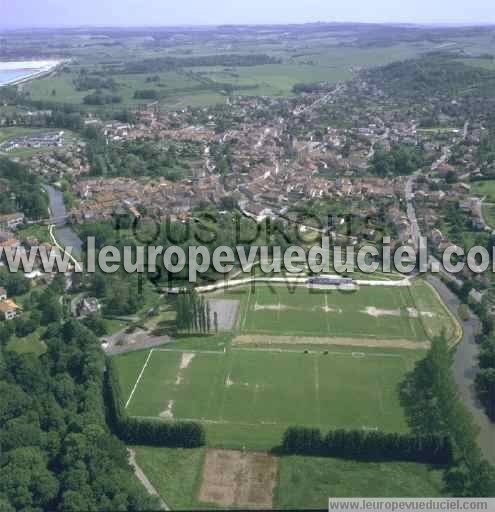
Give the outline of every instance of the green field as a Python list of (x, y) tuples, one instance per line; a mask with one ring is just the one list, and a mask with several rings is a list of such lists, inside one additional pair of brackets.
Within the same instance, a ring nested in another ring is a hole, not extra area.
[(35, 129), (19, 127), (8, 127), (6, 128), (0, 128), (0, 143), (19, 137), (31, 135), (38, 133), (50, 131), (45, 129)]
[(237, 329), (243, 334), (310, 336), (394, 340), (426, 341), (445, 330), (450, 339), (456, 328), (451, 317), (432, 289), (421, 281), (415, 281), (411, 287), (362, 286), (357, 291), (321, 290), (291, 286), (258, 284), (240, 289), (232, 289), (214, 294), (210, 296), (241, 300)]
[[(279, 469), (273, 507), (299, 509), (325, 507), (329, 496), (340, 497), (433, 497), (442, 496), (442, 472), (420, 464), (395, 462), (379, 463), (371, 463), (325, 458), (291, 456), (278, 458)], [(211, 508), (198, 501), (199, 488), (201, 483), (205, 449), (188, 450), (134, 446), (138, 463), (159, 493), (174, 510), (204, 508)]]
[(485, 181), (481, 181), (475, 182), (471, 184), (471, 189), (472, 193), (481, 196), (485, 196), (488, 202), (495, 202), (495, 180), (487, 180)]
[(224, 352), (163, 349), (127, 354), (116, 358), (120, 382), (129, 415), (167, 419), (189, 419), (203, 422), (206, 428), (209, 445), (239, 448), (245, 446), (255, 449), (268, 449), (278, 444), (285, 429), (291, 425), (320, 426), (327, 429), (338, 428), (377, 428), (389, 431), (403, 431), (407, 429), (405, 419), (399, 400), (398, 387), (407, 372), (424, 352), (418, 351), (386, 351), (369, 350), (357, 352), (339, 347), (306, 353), (302, 350), (245, 349), (232, 347)]
[(483, 204), (482, 211), (483, 209), (483, 215), (486, 222), (489, 226), (494, 227), (495, 227), (495, 205), (493, 204)]
[(147, 476), (168, 505), (175, 510), (200, 508), (197, 497), (201, 480), (205, 449), (176, 449), (138, 446), (134, 448), (136, 453), (136, 460)]
[(322, 508), (328, 505), (328, 497), (433, 497), (442, 496), (442, 472), (421, 464), (403, 463), (371, 463), (325, 458), (291, 456), (280, 458), (279, 481), (276, 489), (275, 504), (281, 508)]

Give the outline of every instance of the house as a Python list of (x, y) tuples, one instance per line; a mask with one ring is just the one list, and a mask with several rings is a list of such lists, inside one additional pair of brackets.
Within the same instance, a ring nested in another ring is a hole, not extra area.
[(7, 300), (7, 292), (5, 288), (4, 287), (0, 287), (0, 302)]
[(6, 300), (0, 303), (0, 317), (7, 321), (12, 320), (17, 316), (19, 308), (15, 302), (11, 300)]
[(23, 213), (14, 213), (8, 214), (0, 215), (0, 228), (4, 229), (11, 230), (15, 229), (24, 223), (25, 217)]
[(100, 305), (97, 299), (93, 297), (84, 297), (80, 302), (77, 308), (77, 312), (78, 316), (86, 316), (98, 313), (100, 309)]

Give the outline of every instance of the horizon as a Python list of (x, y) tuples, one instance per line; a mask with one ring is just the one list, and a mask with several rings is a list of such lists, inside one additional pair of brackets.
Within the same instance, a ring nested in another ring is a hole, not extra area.
[(468, 28), (485, 27), (495, 27), (495, 22), (477, 21), (463, 23), (461, 22), (452, 22), (444, 21), (427, 22), (387, 21), (382, 22), (376, 21), (364, 21), (342, 20), (320, 21), (294, 22), (238, 23), (210, 23), (206, 24), (196, 23), (156, 24), (100, 24), (62, 25), (0, 25), (0, 30), (54, 30), (61, 29), (66, 30), (103, 29), (152, 29), (205, 28), (244, 27), (273, 27), (296, 26), (321, 25), (353, 25), (376, 26), (388, 26), (430, 28), (451, 28), (464, 27)]
[(230, 25), (234, 26), (293, 25), (328, 23), (384, 24), (438, 26), (489, 26), (495, 24), (495, 10), (488, 0), (472, 0), (467, 11), (464, 4), (458, 1), (439, 0), (434, 4), (425, 0), (418, 0), (412, 5), (399, 5), (391, 0), (378, 0), (372, 5), (360, 0), (351, 0), (344, 4), (330, 5), (322, 0), (309, 0), (303, 7), (295, 2), (273, 0), (268, 3), (261, 0), (253, 0), (249, 3), (239, 2), (234, 5), (226, 0), (212, 0), (206, 4), (198, 0), (183, 0), (180, 5), (168, 5), (159, 0), (146, 0), (145, 5), (137, 0), (109, 0), (103, 3), (93, 0), (88, 0), (82, 5), (68, 5), (62, 0), (48, 0), (41, 5), (35, 0), (11, 3), (1, 0), (2, 20), (0, 24), (1, 29), (71, 28), (86, 27), (90, 28), (183, 27), (202, 27)]

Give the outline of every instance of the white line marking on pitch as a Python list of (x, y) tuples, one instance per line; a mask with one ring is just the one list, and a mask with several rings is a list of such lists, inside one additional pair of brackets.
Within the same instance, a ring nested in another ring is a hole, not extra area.
[[(347, 356), (355, 358), (363, 358), (354, 356), (355, 352), (353, 353), (347, 352), (329, 351), (323, 348), (318, 349), (295, 349), (273, 348), (249, 348), (237, 347), (233, 346), (230, 351), (232, 351), (266, 352), (298, 354), (305, 353), (306, 350), (308, 354), (337, 355)], [(378, 357), (403, 358), (403, 356), (399, 354), (387, 353), (360, 353), (365, 355), (365, 357)]]
[(159, 349), (152, 349), (153, 351), (160, 352), (168, 352), (183, 353), (204, 354), (215, 354), (220, 355), (225, 353), (225, 349), (221, 351), (204, 350), (200, 350), (178, 349), (161, 349), (157, 348)]
[(128, 399), (125, 405), (125, 408), (127, 408), (135, 392), (144, 372), (147, 366), (154, 349), (151, 349), (147, 357), (139, 375), (134, 386)]

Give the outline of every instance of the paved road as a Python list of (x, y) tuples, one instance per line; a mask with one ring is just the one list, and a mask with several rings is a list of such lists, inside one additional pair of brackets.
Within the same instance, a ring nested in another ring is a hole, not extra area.
[(168, 335), (158, 336), (151, 335), (148, 332), (138, 328), (133, 333), (127, 333), (125, 328), (111, 335), (105, 336), (101, 338), (103, 350), (108, 354), (113, 355), (120, 354), (145, 349), (157, 347), (173, 341)]
[(490, 421), (476, 397), (474, 386), (475, 377), (479, 369), (478, 364), (479, 345), (475, 342), (475, 337), (480, 327), (480, 321), (474, 314), (469, 321), (464, 322), (459, 318), (458, 311), (460, 300), (437, 276), (428, 275), (426, 279), (438, 292), (447, 306), (463, 326), (464, 333), (462, 341), (457, 345), (453, 366), (454, 377), (462, 400), (467, 408), (473, 416), (476, 423), (480, 430), (478, 442), (485, 458), (495, 465), (495, 424)]

